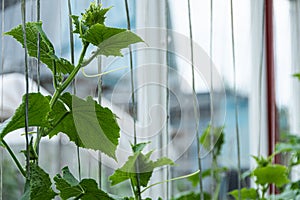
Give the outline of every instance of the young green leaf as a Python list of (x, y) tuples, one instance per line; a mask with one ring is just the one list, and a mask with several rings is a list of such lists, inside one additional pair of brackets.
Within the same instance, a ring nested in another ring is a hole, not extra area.
[[(244, 200), (254, 200), (258, 199), (259, 196), (258, 195), (256, 190), (252, 188), (248, 189), (249, 188), (242, 188), (240, 192), (241, 194), (241, 199)], [(239, 199), (239, 194), (238, 190), (234, 190), (229, 193), (231, 195), (237, 200)]]
[(134, 153), (139, 152), (140, 152), (144, 149), (146, 145), (150, 143), (151, 142), (145, 142), (143, 143), (139, 143), (135, 145), (131, 145), (132, 147), (132, 149)]
[[(33, 57), (37, 58), (38, 54), (38, 34), (40, 34), (40, 60), (49, 67), (53, 73), (54, 69), (54, 65), (56, 66), (56, 70), (59, 74), (60, 72), (64, 74), (71, 73), (74, 67), (71, 63), (64, 59), (60, 59), (55, 55), (55, 51), (53, 46), (52, 44), (46, 35), (42, 28), (42, 22), (27, 22), (25, 26), (26, 32), (26, 41), (28, 50), (28, 54), (32, 57)], [(21, 43), (24, 48), (24, 42), (22, 26), (21, 24), (10, 31), (4, 34), (9, 35), (16, 39), (17, 41)]]
[[(220, 155), (222, 147), (224, 143), (224, 134), (223, 129), (224, 131), (224, 126), (216, 127), (215, 126), (213, 131), (211, 131), (211, 125), (208, 125), (201, 136), (199, 140), (200, 144), (204, 145), (203, 146), (206, 150), (210, 150), (211, 149), (211, 145), (214, 145), (213, 152), (214, 150), (214, 155), (216, 156)], [(213, 144), (211, 144), (211, 136), (213, 139)]]
[(101, 4), (99, 4), (97, 5), (96, 3), (92, 2), (89, 7), (83, 15), (82, 13), (82, 20), (83, 24), (87, 27), (90, 27), (96, 24), (104, 24), (104, 22), (106, 18), (106, 13), (111, 9), (109, 8), (102, 8)]
[[(126, 31), (126, 29), (122, 29), (116, 28), (106, 27), (105, 25), (101, 24), (95, 24), (89, 28), (83, 36), (83, 40), (84, 39), (88, 42), (96, 46), (100, 45), (103, 41), (108, 39), (115, 35), (116, 35), (122, 32)], [(127, 44), (126, 48), (128, 46)]]
[[(28, 109), (28, 120), (29, 126), (48, 126), (47, 116), (50, 110), (49, 99), (41, 94), (39, 93), (31, 93), (29, 94), (28, 95), (28, 102), (29, 100)], [(18, 107), (13, 116), (4, 122), (0, 127), (0, 139), (3, 139), (4, 136), (9, 133), (20, 128), (24, 128), (25, 126), (25, 96), (24, 94), (22, 104)]]
[[(111, 185), (115, 185), (129, 179), (135, 186), (137, 185), (136, 181), (137, 177), (138, 172), (139, 173), (140, 185), (144, 187), (146, 187), (152, 175), (154, 169), (165, 165), (173, 165), (174, 163), (173, 161), (168, 158), (164, 157), (159, 159), (155, 161), (150, 160), (150, 156), (152, 152), (149, 153), (145, 155), (139, 151), (138, 151), (133, 154), (135, 155), (129, 156), (129, 157), (126, 163), (120, 168), (115, 171), (114, 174), (109, 177), (110, 182), (111, 180)], [(140, 168), (136, 169), (137, 165)]]
[(97, 183), (92, 179), (84, 179), (80, 182), (78, 182), (70, 172), (68, 168), (66, 166), (63, 170), (63, 178), (61, 175), (57, 174), (54, 178), (55, 183), (56, 187), (60, 192), (60, 197), (64, 200), (71, 199), (69, 198), (74, 198), (84, 200), (99, 200), (97, 199), (106, 200), (113, 200), (113, 198), (109, 197), (105, 192), (99, 189), (98, 188)]
[(284, 185), (285, 184), (289, 183), (288, 175), (288, 171), (286, 166), (275, 164), (271, 164), (273, 165), (268, 165), (264, 167), (257, 167), (253, 172), (253, 174), (256, 178), (256, 183), (261, 185), (270, 184), (274, 184), (278, 187), (280, 187)]
[(110, 9), (111, 8), (102, 8), (102, 6), (100, 4), (98, 5), (92, 2), (90, 5), (90, 7), (88, 9), (87, 8), (85, 13), (81, 13), (82, 17), (82, 19), (79, 19), (79, 16), (73, 15), (71, 16), (73, 21), (74, 26), (75, 24), (75, 30), (72, 32), (79, 34), (80, 34), (80, 36), (84, 35), (87, 29), (96, 24), (100, 24), (104, 25), (104, 22), (106, 18), (105, 16), (106, 14)]
[(116, 160), (115, 153), (120, 135), (119, 133), (120, 129), (116, 121), (116, 117), (108, 108), (104, 108), (95, 101), (89, 96), (86, 101), (68, 93), (64, 93), (61, 97), (59, 101), (57, 101), (53, 108), (53, 110), (50, 114), (49, 118), (51, 119), (51, 126), (46, 133), (51, 137), (55, 135), (60, 132), (65, 133), (69, 137), (71, 141), (75, 142), (77, 146), (81, 147), (95, 150), (99, 150)]
[(121, 29), (108, 27), (100, 24), (96, 24), (86, 31), (87, 32), (83, 35), (83, 39), (88, 42), (89, 42), (98, 47), (98, 49), (96, 53), (97, 55), (114, 56), (122, 56), (121, 52), (121, 49), (128, 47), (131, 43), (132, 44), (140, 42), (144, 42), (143, 41), (140, 37), (133, 33), (125, 29)]
[(30, 168), (30, 180), (26, 183), (25, 188), (25, 192), (23, 196), (20, 198), (23, 200), (41, 200), (39, 199), (48, 200), (52, 200), (57, 194), (52, 190), (51, 186), (52, 184), (48, 174), (41, 169), (40, 167), (35, 164), (31, 163)]

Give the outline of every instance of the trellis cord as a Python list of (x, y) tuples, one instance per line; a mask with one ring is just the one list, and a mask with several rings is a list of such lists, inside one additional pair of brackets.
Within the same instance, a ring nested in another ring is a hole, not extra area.
[[(169, 101), (170, 97), (169, 88), (169, 75), (168, 56), (168, 23), (169, 11), (169, 7), (168, 0), (165, 0), (165, 15), (166, 21), (165, 19), (166, 25), (166, 39), (165, 37), (166, 43), (166, 61), (167, 65), (166, 72), (166, 145), (166, 154), (167, 158), (169, 156), (169, 152), (168, 145), (170, 139), (169, 136)], [(172, 190), (171, 183), (169, 182), (167, 182), (166, 193), (167, 198), (170, 199), (171, 197), (171, 188)], [(166, 175), (167, 180), (169, 180), (171, 177), (171, 170), (170, 166), (167, 166)]]
[[(136, 109), (134, 92), (135, 88), (134, 83), (133, 64), (133, 58), (131, 46), (129, 46), (129, 55), (130, 67), (131, 91), (132, 109), (133, 120), (134, 122), (134, 145), (138, 144), (137, 143), (137, 139), (136, 124)], [(127, 29), (131, 31), (131, 27), (129, 9), (128, 0), (125, 0), (126, 17), (127, 21)], [(139, 200), (141, 199), (140, 183), (140, 179), (139, 172), (137, 172), (137, 179), (136, 177), (137, 185), (137, 191)], [(139, 169), (139, 165), (137, 161), (136, 164), (136, 169)]]
[(28, 69), (28, 59), (27, 50), (26, 31), (26, 0), (21, 0), (21, 5), (22, 23), (22, 27), (24, 43), (24, 50), (25, 78), (26, 83), (25, 90), (26, 91), (25, 98), (25, 130), (26, 150), (26, 174), (28, 180), (30, 177), (30, 160), (29, 141), (28, 127), (29, 125), (28, 120), (28, 116), (29, 96), (29, 81), (28, 76), (29, 78)]
[[(210, 113), (211, 117), (210, 128), (210, 141), (211, 145), (214, 145), (214, 93), (213, 74), (213, 13), (213, 0), (211, 0), (210, 3), (210, 41), (209, 48), (210, 66), (210, 102), (211, 100), (210, 107)], [(214, 170), (212, 170), (211, 177), (212, 181), (212, 185), (211, 190), (213, 192), (215, 188), (214, 175)], [(212, 154), (212, 160), (214, 159)], [(213, 149), (212, 150), (213, 152)]]
[[(69, 23), (69, 35), (70, 51), (71, 61), (72, 65), (74, 65), (75, 59), (74, 60), (75, 55), (74, 50), (74, 41), (73, 32), (72, 17), (71, 19), (72, 13), (72, 7), (71, 2), (72, 1), (68, 0), (68, 5)], [(81, 164), (80, 153), (80, 149), (77, 145), (76, 149), (77, 153), (78, 174), (79, 180), (81, 180)], [(72, 82), (72, 84), (73, 94), (76, 95), (76, 80), (75, 78)], [(61, 21), (61, 16), (60, 19)]]
[[(4, 72), (4, 38), (3, 34), (5, 30), (5, 9), (5, 0), (2, 0), (2, 16), (1, 29), (1, 50), (1, 81), (2, 85), (1, 90), (1, 116), (3, 116), (4, 112), (4, 101), (3, 103), (4, 97), (4, 93), (3, 88), (4, 80), (3, 76)], [(3, 198), (3, 151), (1, 146), (0, 148), (1, 159), (0, 168), (0, 200), (4, 199)], [(1, 118), (1, 122), (3, 122), (3, 118)]]
[[(102, 188), (102, 156), (100, 152), (98, 152), (98, 183), (101, 190)], [(101, 106), (102, 98), (102, 76), (99, 76), (98, 81), (98, 95), (97, 93), (98, 98), (98, 102)], [(98, 66), (98, 74), (101, 74), (102, 72), (102, 61), (101, 56), (98, 56), (97, 62)], [(101, 4), (101, 0), (97, 0), (97, 4)]]
[(195, 88), (195, 82), (194, 56), (194, 52), (193, 47), (194, 49), (193, 43), (192, 24), (191, 17), (191, 13), (190, 0), (188, 0), (188, 11), (189, 27), (190, 47), (191, 56), (192, 76), (192, 83), (193, 97), (193, 101), (194, 113), (196, 129), (195, 132), (197, 136), (196, 139), (197, 137), (196, 145), (197, 143), (197, 156), (199, 173), (199, 181), (200, 199), (203, 200), (204, 200), (202, 173), (201, 153), (200, 145), (199, 140), (200, 142), (199, 129), (199, 121), (197, 109), (197, 102), (196, 97), (197, 99)]
[[(39, 93), (40, 91), (40, 63), (41, 65), (40, 58), (40, 33), (38, 33), (38, 43), (37, 47), (38, 45), (37, 54), (38, 52), (37, 59), (37, 86), (38, 84), (37, 89)], [(37, 22), (41, 21), (40, 20), (40, 0), (37, 0), (37, 6), (36, 4), (37, 10)]]
[(235, 130), (236, 134), (237, 150), (238, 171), (238, 199), (240, 200), (241, 198), (241, 166), (240, 147), (240, 137), (239, 130), (238, 113), (238, 109), (237, 92), (236, 73), (236, 65), (235, 60), (236, 62), (235, 53), (235, 46), (234, 31), (234, 27), (233, 8), (233, 0), (230, 0), (231, 16), (231, 32), (232, 50), (233, 67), (234, 83), (234, 92), (235, 110)]
[[(40, 58), (40, 33), (37, 33), (37, 92), (40, 92), (40, 63), (41, 65)], [(37, 129), (37, 137), (36, 152), (38, 156), (39, 154), (39, 145), (41, 136), (40, 135), (40, 131), (38, 127)], [(37, 17), (36, 21), (39, 22), (40, 20), (40, 0), (37, 0), (36, 9), (37, 14), (36, 12)], [(39, 160), (37, 157), (37, 165)]]
[(259, 109), (258, 123), (259, 133), (258, 150), (258, 154), (260, 157), (261, 153), (261, 143), (262, 137), (261, 124), (262, 106), (262, 86), (263, 70), (263, 66), (264, 48), (264, 44), (265, 28), (265, 5), (264, 0), (263, 0), (262, 21), (262, 30), (261, 47), (260, 58), (259, 75), (258, 91), (259, 93), (258, 103)]

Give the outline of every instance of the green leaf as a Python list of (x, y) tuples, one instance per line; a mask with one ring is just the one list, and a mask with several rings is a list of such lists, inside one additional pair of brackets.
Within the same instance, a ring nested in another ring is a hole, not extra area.
[(41, 169), (40, 167), (35, 164), (32, 163), (30, 166), (30, 173), (29, 188), (27, 184), (27, 186), (25, 192), (25, 193), (22, 198), (24, 200), (29, 198), (31, 200), (42, 200), (40, 199), (47, 200), (52, 200), (57, 194), (52, 190), (51, 186), (52, 184), (48, 174)]
[[(92, 44), (96, 46), (100, 45), (103, 41), (108, 39), (115, 35), (116, 35), (122, 32), (126, 31), (126, 29), (122, 29), (116, 28), (106, 27), (105, 25), (101, 24), (95, 24), (89, 28), (83, 36), (83, 40), (84, 39)], [(127, 44), (126, 48), (128, 46)]]
[[(200, 144), (204, 145), (203, 146), (206, 150), (210, 150), (212, 145), (214, 145), (213, 151), (215, 156), (219, 156), (221, 152), (222, 147), (224, 143), (224, 134), (223, 129), (224, 131), (224, 126), (216, 127), (215, 126), (213, 131), (211, 131), (211, 125), (209, 124), (204, 131), (199, 140)], [(210, 141), (214, 140), (213, 141), (213, 142)], [(211, 144), (212, 143), (214, 144)]]
[(80, 36), (84, 35), (86, 31), (87, 30), (92, 26), (96, 24), (103, 24), (104, 26), (104, 22), (106, 18), (105, 16), (106, 14), (110, 9), (111, 8), (102, 8), (102, 6), (100, 5), (98, 5), (92, 2), (90, 5), (90, 6), (86, 11), (85, 13), (81, 13), (82, 17), (82, 19), (79, 19), (79, 16), (73, 15), (71, 16), (73, 20), (73, 24), (75, 25), (75, 30), (72, 32), (79, 34), (80, 34)]
[[(28, 125), (31, 126), (48, 126), (47, 116), (50, 110), (49, 99), (45, 97), (39, 93), (32, 93), (28, 94)], [(0, 127), (0, 139), (3, 139), (4, 136), (9, 133), (20, 128), (24, 128), (25, 126), (25, 100), (26, 96), (24, 95), (23, 97), (22, 104), (18, 107), (13, 116), (4, 122)]]
[(72, 32), (75, 33), (82, 35), (85, 33), (88, 28), (87, 27), (83, 25), (79, 19), (79, 16), (73, 15), (71, 16), (74, 26), (75, 24), (75, 30)]
[(288, 174), (288, 170), (286, 166), (275, 164), (271, 165), (269, 165), (264, 167), (260, 167), (256, 168), (253, 172), (253, 174), (256, 178), (256, 183), (261, 185), (270, 184), (274, 184), (278, 187), (280, 187), (284, 185), (285, 184), (289, 183)]
[(79, 98), (75, 96), (68, 93), (64, 93), (54, 106), (52, 111), (49, 117), (51, 122), (51, 126), (48, 130), (47, 134), (51, 137), (55, 135), (60, 132), (66, 133), (70, 139), (70, 140), (75, 142), (77, 146), (81, 147), (95, 150), (99, 150), (116, 160), (115, 153), (120, 135), (119, 133), (120, 129), (116, 121), (116, 117), (108, 108), (104, 108), (95, 101), (90, 96), (85, 100)]
[[(248, 189), (249, 188), (242, 188), (240, 192), (241, 194), (241, 199), (244, 200), (255, 200), (259, 197), (256, 190), (252, 188)], [(234, 190), (229, 193), (231, 195), (237, 200), (239, 199), (238, 190)]]
[(97, 4), (93, 2), (92, 2), (89, 7), (83, 15), (82, 13), (82, 21), (85, 26), (90, 27), (96, 24), (104, 24), (104, 22), (106, 18), (105, 16), (107, 12), (112, 8), (102, 8), (101, 4)]
[(145, 142), (143, 143), (139, 143), (135, 145), (131, 145), (132, 147), (132, 149), (134, 153), (139, 152), (140, 152), (144, 149), (146, 145), (150, 143), (151, 142)]
[(140, 42), (144, 42), (143, 41), (140, 37), (133, 33), (124, 29), (122, 29), (107, 27), (101, 24), (96, 24), (91, 27), (91, 28), (87, 30), (83, 37), (86, 41), (91, 43), (99, 48), (97, 52), (98, 55), (113, 56), (122, 56), (121, 51), (121, 49), (128, 47), (131, 43), (132, 44)]
[(69, 169), (67, 166), (62, 169), (63, 177), (66, 182), (72, 186), (78, 185), (79, 183), (79, 182), (73, 175), (69, 170)]
[(25, 185), (24, 194), (21, 196), (20, 200), (30, 200), (30, 182), (28, 181), (26, 181)]
[(297, 79), (300, 80), (300, 73), (296, 73), (292, 75), (294, 76), (293, 77), (299, 78)]
[(252, 156), (255, 160), (258, 166), (260, 167), (264, 167), (268, 165), (272, 164), (272, 158), (274, 157), (270, 156), (268, 158), (264, 158), (263, 156), (256, 157), (258, 156)]
[[(42, 28), (42, 22), (27, 22), (25, 26), (26, 32), (26, 42), (29, 56), (37, 58), (38, 56), (38, 34), (40, 34), (40, 60), (49, 67), (53, 73), (54, 69), (54, 65), (56, 65), (57, 72), (60, 73), (60, 72), (65, 74), (69, 73), (73, 70), (74, 66), (66, 60), (61, 58), (60, 60), (55, 54), (55, 50), (52, 44), (46, 35)], [(16, 39), (17, 41), (21, 43), (24, 48), (24, 40), (22, 26), (21, 24), (10, 31), (4, 34), (9, 35)]]
[(275, 148), (277, 153), (290, 152), (300, 152), (300, 144), (284, 143), (278, 143), (276, 144), (276, 148)]
[(54, 179), (56, 187), (60, 192), (60, 197), (64, 200), (71, 198), (77, 198), (83, 200), (113, 200), (112, 198), (108, 196), (105, 192), (98, 188), (96, 181), (92, 179), (84, 179), (80, 182), (78, 182), (70, 172), (68, 168), (66, 166), (63, 170), (64, 172), (62, 178), (59, 174), (54, 177)]
[(129, 179), (130, 179), (136, 187), (137, 183), (136, 181), (137, 177), (137, 174), (139, 174), (140, 181), (140, 185), (144, 187), (146, 187), (152, 175), (154, 169), (165, 165), (173, 165), (174, 163), (173, 161), (168, 158), (164, 157), (159, 159), (155, 161), (150, 160), (150, 156), (152, 152), (149, 153), (145, 155), (140, 152), (142, 151), (138, 151), (133, 154), (135, 155), (129, 156), (129, 157), (126, 163), (120, 168), (115, 171), (114, 174), (109, 177), (110, 182), (111, 180), (111, 185), (115, 185)]

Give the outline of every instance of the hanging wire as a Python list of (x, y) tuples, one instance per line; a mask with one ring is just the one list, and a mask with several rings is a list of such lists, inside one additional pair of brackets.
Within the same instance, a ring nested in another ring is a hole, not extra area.
[(258, 149), (258, 154), (260, 157), (261, 153), (261, 147), (262, 141), (261, 143), (262, 137), (262, 133), (261, 129), (262, 127), (261, 123), (262, 107), (262, 85), (263, 71), (263, 67), (264, 49), (264, 45), (265, 27), (265, 0), (263, 0), (262, 13), (262, 21), (261, 26), (262, 24), (261, 30), (262, 28), (261, 43), (260, 61), (259, 66), (259, 77), (258, 90), (259, 94), (258, 101), (259, 112), (258, 121), (259, 134)]
[[(210, 106), (210, 113), (211, 117), (210, 128), (210, 141), (211, 145), (214, 145), (214, 94), (213, 75), (213, 13), (213, 0), (211, 0), (210, 3), (210, 46), (209, 50), (210, 64), (210, 101), (211, 101)], [(211, 188), (212, 194), (215, 189), (214, 174), (214, 169), (212, 169), (211, 174), (212, 184)], [(212, 154), (212, 159), (214, 159), (213, 156)], [(212, 165), (213, 168), (216, 166)], [(212, 162), (214, 162), (213, 160)]]
[(199, 140), (200, 142), (199, 129), (199, 121), (197, 109), (197, 99), (195, 87), (195, 78), (194, 59), (194, 54), (193, 37), (192, 30), (191, 11), (190, 0), (188, 0), (188, 10), (189, 26), (190, 46), (191, 57), (192, 73), (192, 83), (193, 97), (193, 101), (194, 113), (196, 129), (195, 132), (197, 136), (197, 142), (196, 140), (197, 148), (197, 155), (198, 163), (199, 175), (199, 179), (200, 185), (199, 183), (200, 199), (203, 200), (204, 200), (203, 185), (202, 175), (202, 171), (201, 154), (200, 145)]
[[(71, 63), (73, 66), (75, 62), (75, 58), (74, 41), (73, 33), (72, 16), (72, 5), (70, 0), (68, 0), (68, 5), (69, 23), (69, 38), (71, 55)], [(81, 179), (81, 166), (80, 151), (80, 147), (77, 146), (76, 148), (77, 152), (77, 156), (78, 170), (78, 175), (80, 181)], [(73, 94), (76, 95), (76, 77), (72, 83), (72, 86)], [(61, 22), (61, 18), (62, 16), (60, 14), (60, 24)], [(60, 139), (61, 141), (61, 138)]]
[[(40, 58), (40, 33), (38, 33), (37, 38), (37, 69), (37, 92), (40, 92), (40, 63), (41, 65)], [(36, 21), (39, 22), (40, 20), (40, 0), (37, 0), (36, 5), (36, 14), (37, 16)], [(41, 137), (39, 128), (38, 130), (37, 128), (37, 141), (36, 152), (38, 156), (39, 154), (39, 142)], [(37, 164), (39, 160), (37, 157)]]
[[(167, 30), (166, 31), (166, 61), (167, 65), (166, 74), (166, 142), (165, 146), (167, 147), (166, 150), (166, 155), (168, 158), (169, 154), (168, 144), (170, 140), (169, 135), (169, 117), (170, 119), (169, 112), (169, 101), (170, 97), (169, 86), (169, 75), (168, 56), (168, 36), (169, 38), (168, 31), (168, 26), (169, 8), (169, 4), (168, 0), (165, 0), (165, 8), (166, 26)], [(167, 182), (166, 193), (167, 199), (171, 199), (172, 184), (169, 182)], [(171, 167), (169, 166), (167, 166), (166, 175), (167, 180), (170, 180), (172, 175), (171, 174)]]
[(71, 2), (72, 1), (68, 0), (68, 5), (69, 21), (69, 36), (70, 42), (71, 58), (71, 62), (74, 66), (75, 61), (74, 58), (75, 55), (74, 50), (74, 39), (73, 32), (72, 19), (71, 15), (72, 17), (72, 7)]
[[(34, 81), (33, 76), (32, 70), (33, 72), (34, 61), (33, 59), (29, 59), (29, 73), (30, 79), (29, 77), (30, 83), (29, 85), (31, 86), (30, 89), (32, 91), (33, 91), (34, 83), (33, 85)], [(33, 0), (30, 0), (30, 21), (33, 21), (34, 19), (34, 4)]]
[[(4, 109), (4, 101), (3, 103), (4, 97), (4, 86), (3, 88), (4, 80), (4, 38), (3, 34), (5, 30), (5, 7), (5, 0), (2, 0), (1, 21), (2, 19), (1, 26), (1, 65), (1, 86), (2, 84), (1, 91), (1, 123), (3, 123)], [(1, 146), (0, 148), (0, 187), (0, 200), (4, 199), (3, 198), (3, 158), (3, 150)]]
[[(134, 124), (134, 145), (138, 144), (137, 143), (137, 139), (136, 122), (136, 109), (134, 92), (135, 92), (134, 80), (133, 67), (133, 60), (132, 49), (130, 45), (129, 47), (129, 53), (130, 59), (129, 57), (130, 65), (130, 70), (131, 78), (130, 76), (131, 82), (131, 92), (132, 108), (132, 112)], [(128, 0), (123, 0), (125, 1), (125, 5), (127, 22), (127, 29), (131, 31), (130, 15), (129, 11)], [(139, 173), (138, 171), (136, 180), (137, 182), (137, 192), (139, 196), (139, 200), (141, 199), (140, 182), (140, 178)], [(136, 169), (139, 169), (139, 164), (140, 163), (136, 162)]]
[(26, 84), (25, 88), (26, 92), (25, 97), (25, 130), (26, 150), (26, 169), (27, 177), (25, 178), (29, 179), (30, 177), (30, 159), (29, 142), (28, 125), (29, 125), (28, 120), (28, 116), (29, 96), (29, 85), (28, 62), (27, 47), (26, 34), (26, 0), (21, 0), (21, 4), (22, 24), (23, 37), (24, 45), (24, 52), (25, 78)]
[[(102, 169), (103, 171), (102, 164), (102, 157), (101, 152), (98, 152), (98, 183), (101, 190), (102, 188)], [(99, 76), (98, 81), (98, 87), (97, 85), (98, 91), (98, 95), (97, 93), (98, 98), (98, 102), (101, 106), (102, 100), (102, 76)], [(97, 60), (98, 70), (98, 74), (102, 74), (102, 60), (101, 56), (98, 56)], [(101, 0), (97, 0), (97, 3), (98, 5), (101, 4)]]
[(234, 91), (235, 109), (235, 129), (236, 135), (237, 149), (237, 153), (238, 171), (238, 199), (241, 199), (241, 166), (240, 147), (240, 137), (239, 130), (238, 111), (237, 90), (236, 75), (236, 65), (235, 60), (236, 62), (235, 53), (235, 46), (234, 31), (234, 27), (233, 8), (233, 0), (230, 1), (231, 15), (231, 32), (232, 50), (233, 67), (234, 83)]
[[(37, 54), (37, 91), (40, 92), (40, 64), (41, 66), (40, 57), (40, 35), (38, 32), (38, 39), (37, 43), (38, 43), (37, 47), (38, 47), (37, 52), (38, 56)], [(36, 8), (37, 12), (36, 10), (37, 14), (37, 22), (41, 21), (40, 20), (40, 13), (41, 15), (40, 6), (40, 0), (37, 0)]]

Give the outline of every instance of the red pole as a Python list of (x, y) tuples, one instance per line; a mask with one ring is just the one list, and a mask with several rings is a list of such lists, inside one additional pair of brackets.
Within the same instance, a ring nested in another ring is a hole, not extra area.
[[(270, 155), (274, 152), (275, 146), (275, 144), (278, 140), (277, 117), (276, 116), (276, 106), (275, 85), (275, 81), (274, 58), (274, 51), (273, 28), (273, 0), (265, 0), (265, 15), (266, 45), (266, 63), (267, 91), (267, 107), (268, 129), (268, 154)], [(275, 163), (277, 163), (279, 159), (275, 158)]]

